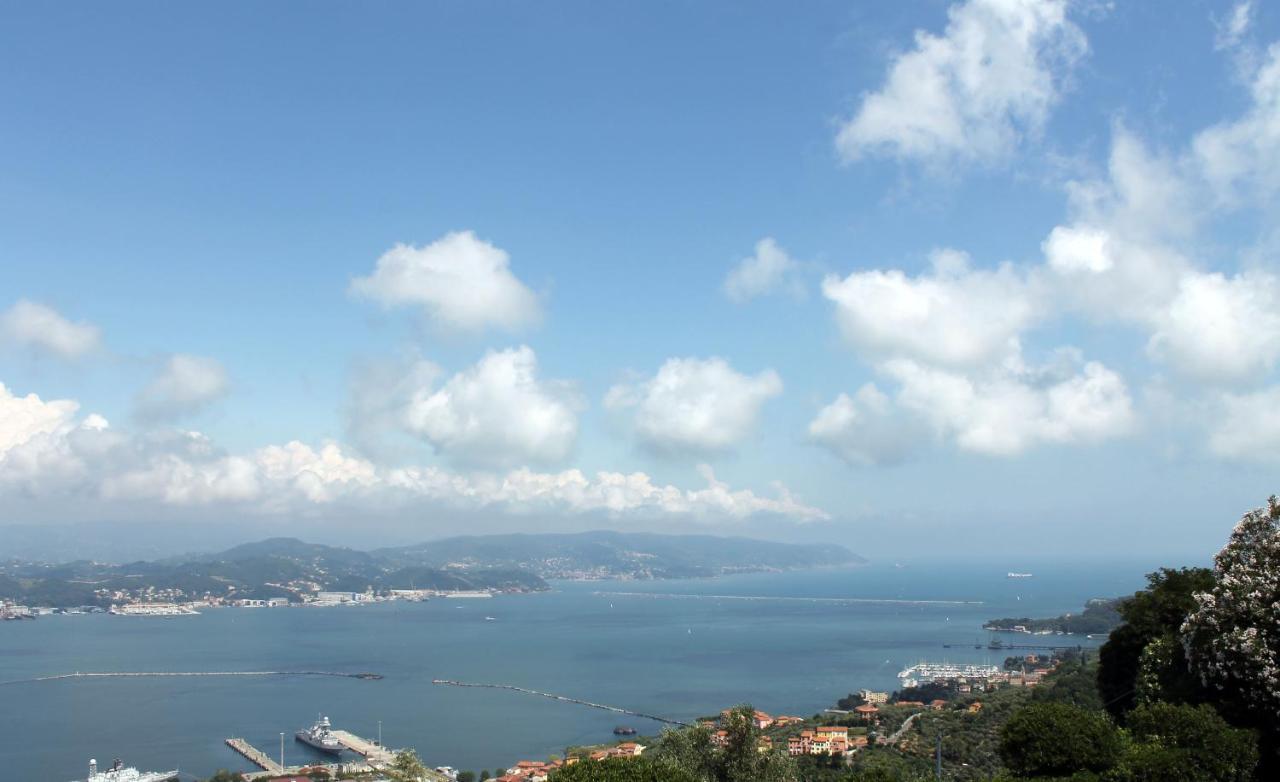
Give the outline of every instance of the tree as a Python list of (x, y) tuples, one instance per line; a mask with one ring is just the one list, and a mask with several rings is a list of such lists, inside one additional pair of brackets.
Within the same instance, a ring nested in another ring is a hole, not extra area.
[[(1120, 602), (1119, 611), (1126, 622), (1114, 630), (1099, 651), (1098, 690), (1108, 711), (1119, 720), (1138, 702), (1140, 691), (1144, 699), (1195, 702), (1204, 700), (1203, 688), (1188, 669), (1179, 640), (1182, 624), (1197, 604), (1194, 595), (1212, 588), (1214, 581), (1213, 571), (1205, 568), (1165, 569), (1147, 575), (1149, 587)], [(1148, 646), (1158, 641), (1155, 649), (1148, 651)]]
[(1036, 703), (1024, 707), (1014, 714), (1001, 730), (999, 752), (1006, 766), (1019, 776), (1040, 777), (1066, 776), (1082, 771), (1098, 773), (1112, 768), (1120, 757), (1121, 741), (1120, 734), (1103, 714), (1060, 703)]
[(754, 709), (748, 704), (731, 709), (722, 719), (722, 728), (726, 734), (723, 748), (712, 745), (710, 730), (701, 726), (680, 730), (666, 730), (651, 752), (655, 762), (691, 773), (695, 778), (704, 782), (792, 782), (798, 778), (796, 765), (789, 757), (773, 752), (760, 752), (759, 743), (762, 733), (754, 722)]
[(239, 772), (235, 772), (225, 769), (219, 769), (205, 782), (243, 782), (243, 777)]
[(1129, 715), (1128, 728), (1135, 743), (1126, 751), (1121, 776), (1135, 781), (1175, 779), (1187, 782), (1246, 782), (1251, 779), (1258, 760), (1256, 737), (1251, 731), (1233, 728), (1209, 705), (1155, 703), (1140, 705)]
[(476, 782), (476, 773), (473, 771), (460, 771), (457, 776), (457, 782)]
[(1091, 665), (1081, 657), (1077, 656), (1071, 659), (1065, 659), (1061, 662), (1051, 678), (1031, 692), (1032, 700), (1038, 702), (1048, 701), (1065, 703), (1089, 710), (1101, 710), (1102, 704), (1097, 688), (1096, 666)]
[(613, 758), (599, 761), (584, 760), (551, 773), (550, 782), (698, 782), (698, 778), (687, 771), (675, 767), (654, 762), (645, 759)]
[(413, 750), (402, 750), (396, 754), (390, 768), (386, 770), (387, 776), (397, 782), (419, 782), (425, 778), (427, 769)]
[(1224, 714), (1234, 721), (1259, 728), (1268, 739), (1264, 743), (1273, 748), (1267, 761), (1273, 772), (1280, 771), (1280, 707), (1280, 502), (1272, 495), (1266, 508), (1258, 508), (1244, 515), (1225, 546), (1215, 557), (1216, 583), (1194, 594), (1196, 605), (1180, 629), (1189, 665), (1204, 685), (1212, 690)]

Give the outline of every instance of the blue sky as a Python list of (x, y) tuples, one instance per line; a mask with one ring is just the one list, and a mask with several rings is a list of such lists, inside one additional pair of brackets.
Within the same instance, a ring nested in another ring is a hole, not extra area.
[(872, 554), (948, 550), (951, 533), (1019, 552), (1092, 550), (1101, 534), (1117, 546), (1200, 557), (1217, 546), (1237, 515), (1272, 493), (1280, 434), (1280, 288), (1275, 221), (1280, 164), (1280, 13), (1267, 3), (1187, 2), (1175, 16), (1156, 4), (1012, 0), (881, 4), (577, 3), (9, 5), (0, 11), (0, 280), (0, 524), (137, 519), (192, 525), (247, 521), (287, 531), (358, 519), (389, 536), (423, 538), (463, 531), (605, 527), (711, 531), (841, 542)]

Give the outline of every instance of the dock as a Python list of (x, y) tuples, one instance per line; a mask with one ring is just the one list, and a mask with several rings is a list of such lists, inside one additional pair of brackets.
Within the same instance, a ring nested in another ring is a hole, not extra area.
[(282, 774), (287, 770), (274, 760), (242, 738), (227, 738), (225, 743), (248, 760), (264, 770), (273, 774)]
[(374, 742), (363, 738), (345, 730), (330, 730), (331, 734), (343, 747), (364, 757), (369, 764), (374, 767), (389, 765), (394, 762), (395, 756), (393, 752)]

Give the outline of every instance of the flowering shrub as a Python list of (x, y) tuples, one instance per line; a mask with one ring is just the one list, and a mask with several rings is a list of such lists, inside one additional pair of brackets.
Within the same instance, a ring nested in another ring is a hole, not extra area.
[(1209, 592), (1195, 594), (1197, 606), (1182, 624), (1183, 641), (1190, 666), (1205, 686), (1219, 692), (1224, 700), (1257, 718), (1262, 724), (1274, 723), (1280, 711), (1280, 503), (1273, 495), (1267, 507), (1248, 512), (1236, 526), (1227, 544), (1215, 557), (1216, 584)]

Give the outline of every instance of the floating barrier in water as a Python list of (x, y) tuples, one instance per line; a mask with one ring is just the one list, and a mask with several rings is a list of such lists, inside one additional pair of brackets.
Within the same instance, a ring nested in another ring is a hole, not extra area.
[(775, 601), (841, 604), (934, 605), (983, 605), (985, 601), (929, 600), (922, 600), (879, 598), (843, 598), (788, 596), (766, 596), (720, 595), (681, 593), (617, 592), (597, 591), (594, 595), (612, 597), (636, 597), (678, 599), (700, 599), (754, 601)]
[(569, 703), (647, 719), (663, 723), (685, 727), (690, 727), (689, 723), (614, 706), (607, 705), (512, 685), (487, 683), (474, 683), (443, 679), (433, 679), (432, 683), (436, 685), (445, 685), (459, 687), (496, 689), (507, 690), (546, 698)]

